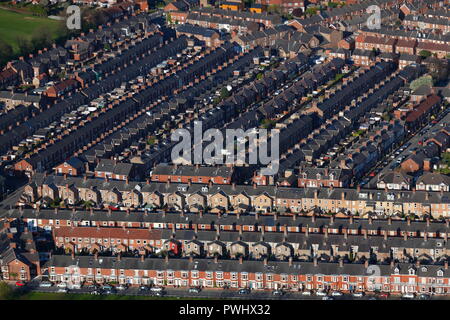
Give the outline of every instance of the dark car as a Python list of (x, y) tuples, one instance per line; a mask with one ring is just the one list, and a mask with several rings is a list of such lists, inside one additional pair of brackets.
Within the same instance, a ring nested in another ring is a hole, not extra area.
[(420, 294), (419, 297), (420, 300), (428, 300), (432, 297), (430, 295), (426, 294)]
[(245, 289), (240, 289), (238, 292), (238, 294), (243, 295), (248, 294), (251, 292), (249, 291), (251, 290), (247, 289), (243, 288)]
[(283, 296), (284, 294), (285, 293), (281, 290), (274, 290), (272, 293), (273, 296)]
[(142, 292), (147, 292), (151, 289), (147, 286), (142, 285), (142, 286), (139, 287), (139, 291)]
[(111, 286), (103, 286), (103, 290), (105, 294), (113, 294), (117, 293), (117, 291), (115, 287)]

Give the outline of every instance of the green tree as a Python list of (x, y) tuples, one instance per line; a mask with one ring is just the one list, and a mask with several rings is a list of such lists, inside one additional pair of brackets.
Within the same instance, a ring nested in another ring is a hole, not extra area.
[(430, 51), (426, 50), (421, 50), (419, 53), (420, 56), (424, 58), (430, 57), (433, 54)]
[(281, 12), (280, 7), (279, 5), (272, 4), (267, 7), (267, 11), (270, 13), (279, 13)]
[(230, 93), (226, 87), (223, 87), (220, 91), (220, 97), (222, 100), (230, 96)]
[(417, 79), (411, 82), (410, 87), (410, 89), (415, 90), (420, 87), (426, 85), (424, 86), (432, 87), (433, 85), (433, 80), (432, 76), (427, 75), (429, 76), (424, 76)]
[(309, 8), (308, 7), (305, 11), (305, 14), (308, 15), (315, 15), (317, 13), (318, 9), (319, 8), (313, 7)]
[(2, 39), (0, 39), (0, 64), (6, 63), (6, 62), (10, 60), (10, 59), (13, 55), (13, 50), (11, 46)]
[(19, 50), (19, 54), (24, 56), (29, 54), (33, 49), (31, 42), (27, 39), (22, 36), (18, 36), (16, 39), (16, 42), (18, 46)]

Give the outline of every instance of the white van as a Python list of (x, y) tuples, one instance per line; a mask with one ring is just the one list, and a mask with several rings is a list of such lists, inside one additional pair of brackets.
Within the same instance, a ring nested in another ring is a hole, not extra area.
[(412, 293), (406, 293), (402, 295), (402, 298), (407, 299), (414, 299), (415, 295)]
[(149, 289), (153, 292), (162, 292), (163, 290), (163, 288), (159, 287), (152, 287)]

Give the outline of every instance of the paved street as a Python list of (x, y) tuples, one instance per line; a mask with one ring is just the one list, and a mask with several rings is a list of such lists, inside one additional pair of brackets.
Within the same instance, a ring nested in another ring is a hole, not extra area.
[[(186, 288), (164, 288), (164, 297), (176, 297), (180, 299), (186, 298), (215, 299), (234, 299), (257, 300), (323, 300), (323, 297), (315, 295), (307, 296), (299, 292), (288, 292), (281, 296), (274, 296), (271, 291), (253, 291), (248, 294), (239, 294), (237, 290), (231, 289), (204, 289), (197, 293), (190, 293)], [(45, 288), (39, 287), (40, 279), (36, 278), (24, 287), (25, 290), (30, 290), (34, 292), (38, 292), (55, 293), (60, 289), (55, 285), (49, 288)], [(136, 287), (131, 287), (125, 290), (116, 292), (119, 295), (146, 296), (154, 295), (150, 291), (142, 292)], [(346, 293), (345, 295), (331, 298), (334, 300), (374, 300), (373, 295), (367, 295), (363, 297), (354, 297)], [(72, 289), (68, 291), (71, 293), (87, 294), (91, 292), (91, 289), (82, 287), (81, 289)], [(399, 296), (390, 296), (388, 300), (398, 300), (403, 299)], [(433, 296), (432, 299), (437, 300), (445, 299), (445, 297), (437, 296)], [(377, 298), (377, 300), (386, 300), (382, 298)]]
[[(418, 144), (419, 141), (425, 141), (432, 136), (437, 132), (442, 129), (443, 126), (450, 123), (450, 110), (449, 107), (438, 116), (436, 120), (439, 121), (435, 124), (431, 123), (424, 127), (420, 130), (410, 139), (405, 143), (408, 147), (403, 149), (401, 152), (402, 146), (399, 147), (386, 156), (385, 160), (381, 161), (373, 171), (377, 168), (381, 167), (383, 169), (369, 181), (366, 187), (372, 188), (376, 188), (377, 182), (380, 176), (391, 170), (395, 169), (402, 162), (397, 162), (400, 158), (404, 160), (411, 154), (414, 148), (420, 147)], [(387, 165), (385, 161), (388, 161)]]

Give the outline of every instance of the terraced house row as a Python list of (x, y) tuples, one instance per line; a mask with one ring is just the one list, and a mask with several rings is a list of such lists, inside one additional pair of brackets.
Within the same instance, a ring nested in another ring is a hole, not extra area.
[[(142, 58), (141, 53), (136, 50), (150, 44), (150, 49), (156, 48), (162, 41), (162, 37), (157, 28), (151, 24), (151, 19), (146, 19), (140, 15), (125, 21), (134, 27), (126, 27), (135, 33), (142, 34), (140, 38), (126, 41), (121, 28), (117, 30), (114, 24), (104, 28), (100, 27), (97, 31), (91, 31), (84, 36), (85, 40), (91, 45), (103, 48), (106, 43), (117, 47), (120, 51), (115, 57), (91, 63), (89, 69), (73, 70), (73, 78), (79, 82), (82, 88), (79, 92), (75, 91), (67, 93), (64, 97), (57, 98), (47, 109), (43, 110), (36, 116), (0, 136), (0, 153), (4, 154), (17, 143), (36, 132), (39, 128), (43, 128), (67, 113), (95, 98), (119, 86), (123, 82), (129, 80), (130, 69), (125, 73), (102, 73), (111, 68), (102, 67), (113, 64), (122, 67), (124, 63), (129, 65), (130, 61)], [(59, 72), (61, 67), (66, 68), (66, 72), (70, 74), (70, 69), (65, 62), (69, 53), (63, 47), (57, 47), (41, 53), (27, 62), (20, 60), (15, 62), (13, 67), (17, 69), (25, 78), (47, 73), (51, 74)], [(122, 61), (121, 65), (117, 65), (117, 61)]]
[(312, 216), (292, 214), (291, 216), (275, 214), (271, 215), (249, 214), (236, 214), (192, 213), (134, 211), (130, 210), (120, 211), (89, 209), (49, 209), (41, 208), (31, 209), (18, 207), (20, 208), (1, 211), (2, 217), (9, 221), (18, 220), (25, 222), (30, 231), (44, 230), (51, 231), (55, 228), (64, 227), (96, 227), (100, 228), (113, 227), (125, 228), (125, 232), (129, 234), (130, 228), (137, 229), (145, 229), (145, 231), (169, 229), (173, 232), (180, 230), (214, 231), (263, 232), (298, 233), (340, 235), (363, 235), (385, 237), (421, 238), (428, 239), (437, 238), (447, 240), (450, 235), (449, 227), (450, 223), (448, 218), (444, 221), (418, 220), (401, 220), (390, 217), (386, 219), (364, 219), (351, 216), (343, 218), (328, 217), (312, 215)]
[(289, 188), (273, 186), (225, 185), (186, 184), (145, 182), (114, 181), (62, 176), (37, 174), (25, 188), (23, 194), (23, 202), (28, 203), (42, 203), (46, 200), (60, 199), (70, 205), (75, 205), (81, 201), (89, 201), (97, 207), (106, 207), (112, 204), (123, 208), (164, 208), (177, 211), (248, 212), (272, 213), (277, 211), (293, 213), (298, 213), (315, 209), (334, 213), (341, 212), (356, 215), (409, 215), (414, 214), (418, 216), (430, 215), (437, 218), (450, 216), (450, 201), (449, 192), (408, 191), (360, 189), (331, 188)]
[(259, 231), (222, 231), (218, 228), (214, 231), (200, 230), (196, 227), (192, 230), (160, 229), (145, 229), (109, 227), (87, 227), (61, 226), (53, 229), (53, 236), (56, 247), (76, 253), (83, 252), (138, 252), (145, 255), (158, 253), (162, 251), (172, 256), (181, 256), (236, 258), (240, 256), (250, 259), (259, 259), (266, 258), (280, 260), (287, 260), (291, 258), (297, 261), (310, 261), (314, 258), (324, 261), (337, 261), (341, 259), (348, 261), (362, 261), (367, 260), (379, 262), (421, 260), (431, 262), (445, 260), (448, 255), (450, 247), (447, 240), (439, 238), (428, 238), (425, 232), (423, 238), (417, 237), (389, 237), (387, 230), (382, 230), (384, 236), (368, 235), (368, 229), (360, 229), (362, 235), (330, 234), (327, 227), (322, 234), (290, 232), (285, 227), (284, 232), (265, 232), (263, 228)]
[(307, 290), (339, 290), (345, 292), (361, 291), (368, 292), (377, 290), (393, 293), (429, 293), (444, 294), (450, 292), (450, 274), (447, 264), (437, 265), (426, 265), (403, 263), (379, 265), (380, 271), (379, 275), (374, 276), (367, 273), (368, 263), (355, 264), (340, 263), (319, 263), (316, 259), (312, 262), (249, 261), (241, 259), (237, 260), (201, 259), (174, 259), (115, 257), (53, 255), (46, 265), (51, 281), (77, 283), (81, 281), (102, 283), (116, 281), (121, 284), (127, 283), (132, 285), (149, 284), (188, 287), (220, 287), (263, 289), (283, 289), (296, 291)]
[[(190, 65), (186, 69), (170, 75), (152, 85), (146, 86), (139, 93), (129, 97), (122, 97), (121, 100), (116, 100), (114, 105), (110, 104), (107, 108), (102, 109), (103, 112), (91, 121), (77, 129), (73, 134), (66, 133), (65, 137), (61, 136), (61, 140), (55, 142), (48, 147), (29, 158), (19, 161), (15, 166), (16, 171), (23, 171), (44, 170), (68, 157), (81, 147), (85, 146), (86, 141), (94, 141), (94, 137), (102, 139), (101, 134), (105, 135), (105, 131), (111, 133), (127, 116), (136, 118), (143, 113), (142, 109), (149, 105), (150, 102), (155, 100), (159, 97), (168, 95), (184, 84), (187, 85), (194, 75), (198, 76), (209, 71), (220, 63), (226, 61), (234, 54), (231, 45), (220, 47), (199, 60)], [(147, 67), (155, 65), (148, 62)], [(184, 36), (180, 39), (186, 40)]]
[[(151, 108), (151, 116), (145, 113), (126, 124), (123, 129), (112, 134), (106, 139), (98, 143), (82, 153), (82, 156), (91, 163), (95, 163), (99, 158), (108, 158), (121, 151), (140, 138), (148, 136), (163, 127), (163, 124), (171, 120), (170, 119), (184, 113), (196, 103), (195, 96), (218, 85), (226, 79), (232, 76), (235, 71), (241, 72), (248, 66), (252, 64), (252, 59), (262, 53), (262, 48), (257, 48), (245, 54), (232, 56), (229, 60), (220, 65), (212, 71), (208, 73), (208, 80), (204, 74), (194, 80), (194, 84), (190, 87), (183, 90), (180, 89), (176, 97), (158, 104)], [(154, 163), (167, 159), (170, 154), (171, 144), (166, 144), (152, 148), (151, 157), (153, 158), (146, 161), (146, 166), (151, 167)], [(218, 117), (215, 124), (219, 121), (225, 121), (227, 119), (220, 108), (201, 116), (201, 120), (205, 123), (214, 116)]]

